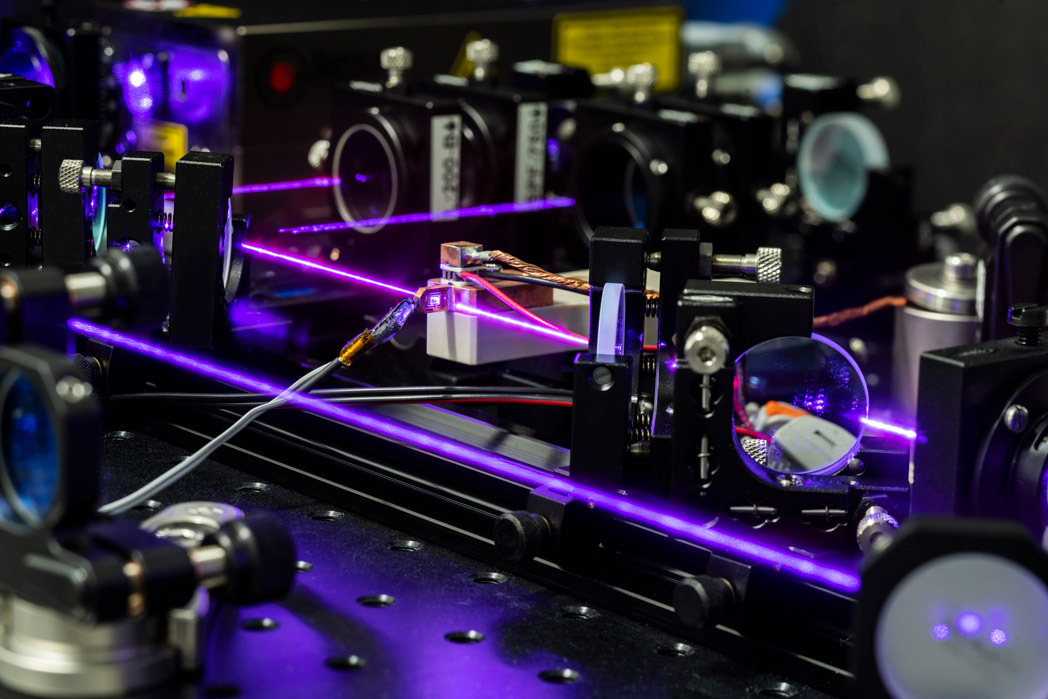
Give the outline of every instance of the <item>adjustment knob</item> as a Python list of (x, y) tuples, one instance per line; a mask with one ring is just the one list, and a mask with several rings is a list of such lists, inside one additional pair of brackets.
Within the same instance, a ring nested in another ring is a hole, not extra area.
[(778, 284), (781, 278), (782, 260), (782, 253), (781, 248), (763, 247), (759, 247), (757, 251), (757, 258), (756, 281), (759, 283), (771, 283)]
[(81, 191), (81, 176), (84, 165), (83, 160), (69, 159), (64, 159), (59, 166), (58, 181), (59, 179), (59, 188), (62, 193), (75, 193)]
[(683, 579), (677, 586), (673, 595), (673, 605), (679, 619), (688, 626), (701, 630), (711, 627), (719, 623), (733, 610), (735, 603), (735, 595), (732, 585), (725, 579), (704, 575)]
[(1029, 303), (1019, 303), (1011, 306), (1008, 311), (1007, 322), (1011, 326), (1016, 327), (1018, 332), (1017, 343), (1026, 346), (1037, 346), (1040, 341), (1040, 333), (1048, 327), (1048, 306)]
[(413, 64), (413, 55), (411, 51), (405, 47), (398, 47), (385, 48), (380, 54), (380, 64), (383, 70), (393, 70), (404, 71), (412, 69)]
[(551, 537), (551, 530), (548, 520), (542, 516), (525, 511), (516, 511), (502, 514), (495, 522), (493, 536), (496, 551), (500, 558), (509, 562), (518, 563), (532, 559), (546, 547)]
[(496, 62), (499, 57), (499, 49), (498, 44), (488, 39), (481, 39), (469, 42), (466, 46), (465, 52), (467, 60), (475, 64), (487, 66)]
[(272, 514), (254, 513), (243, 518), (225, 523), (217, 532), (205, 538), (204, 545), (216, 545), (225, 552), (225, 584), (217, 586), (214, 591), (218, 596), (239, 604), (250, 604), (274, 600), (283, 597), (291, 589), (296, 573), (296, 557), (294, 543), (282, 522)]
[(147, 324), (162, 321), (168, 312), (170, 292), (170, 274), (159, 251), (150, 244), (132, 248), (126, 252), (120, 249), (112, 248), (101, 255), (93, 257), (87, 266), (89, 270), (97, 273), (105, 280), (106, 294), (103, 313), (108, 317), (124, 321)]
[(650, 89), (656, 84), (658, 73), (656, 67), (650, 63), (643, 63), (631, 65), (625, 70), (625, 80), (626, 84), (637, 89)]

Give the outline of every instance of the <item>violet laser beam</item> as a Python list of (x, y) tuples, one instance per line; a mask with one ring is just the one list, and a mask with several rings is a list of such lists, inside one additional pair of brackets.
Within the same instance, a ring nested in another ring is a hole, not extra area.
[[(301, 394), (291, 394), (288, 403), (348, 426), (498, 477), (506, 478), (531, 487), (548, 486), (562, 490), (577, 498), (637, 524), (658, 527), (664, 532), (794, 573), (800, 577), (848, 592), (858, 591), (860, 578), (854, 573), (839, 569), (735, 535), (711, 529), (652, 507), (557, 477), (499, 455), (442, 437), (378, 415), (329, 403)], [(80, 319), (71, 319), (67, 324), (72, 331), (178, 367), (247, 391), (279, 395), (284, 388), (232, 368), (144, 341)]]
[[(415, 291), (393, 285), (356, 273), (328, 266), (313, 260), (275, 251), (245, 242), (241, 248), (253, 254), (270, 258), (285, 263), (295, 265), (331, 276), (389, 291), (400, 295), (413, 296)], [(588, 342), (570, 333), (562, 332), (522, 320), (508, 313), (502, 314), (475, 308), (456, 308), (454, 312), (475, 316), (527, 332), (578, 347), (587, 346)]]

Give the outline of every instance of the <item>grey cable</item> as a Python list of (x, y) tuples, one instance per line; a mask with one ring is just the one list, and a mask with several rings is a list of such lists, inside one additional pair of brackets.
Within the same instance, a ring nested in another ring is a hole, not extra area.
[(308, 392), (311, 387), (336, 371), (342, 365), (337, 359), (308, 373), (270, 401), (251, 409), (224, 431), (181, 462), (158, 477), (132, 493), (99, 508), (101, 514), (121, 514), (148, 500), (189, 473), (200, 465), (216, 450), (227, 442), (265, 412), (286, 404), (290, 396), (297, 392)]

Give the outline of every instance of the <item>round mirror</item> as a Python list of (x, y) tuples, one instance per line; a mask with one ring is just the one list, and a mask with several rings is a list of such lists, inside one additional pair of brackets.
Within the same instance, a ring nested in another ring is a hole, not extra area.
[(744, 461), (755, 470), (783, 474), (813, 475), (834, 473), (845, 466), (858, 449), (869, 407), (869, 394), (864, 377), (854, 360), (841, 348), (827, 339), (816, 336), (777, 338), (752, 347), (736, 360), (734, 386), (734, 426), (738, 449)]
[(882, 169), (888, 166), (888, 151), (884, 140), (876, 126), (866, 117), (853, 113), (830, 113), (817, 118), (805, 132), (800, 144), (796, 164), (801, 193), (817, 215), (830, 222), (839, 222), (849, 218), (856, 213), (864, 201), (868, 188), (870, 170)]

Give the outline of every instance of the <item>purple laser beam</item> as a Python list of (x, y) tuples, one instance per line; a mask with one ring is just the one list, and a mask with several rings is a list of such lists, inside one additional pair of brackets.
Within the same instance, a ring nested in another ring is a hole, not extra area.
[(403, 223), (417, 223), (444, 220), (453, 220), (472, 217), (491, 216), (507, 213), (522, 213), (535, 211), (571, 207), (576, 203), (574, 199), (562, 197), (525, 202), (511, 202), (470, 207), (438, 213), (410, 213), (381, 218), (366, 219), (349, 222), (344, 221), (278, 229), (282, 233), (300, 234), (325, 232)]
[(341, 178), (323, 177), (309, 179), (244, 185), (233, 188), (233, 195), (283, 191), (334, 186), (341, 184)]
[[(854, 592), (860, 587), (859, 577), (852, 573), (821, 564), (807, 558), (726, 533), (709, 529), (701, 525), (638, 503), (557, 477), (499, 455), (436, 435), (375, 414), (325, 402), (302, 394), (292, 394), (288, 400), (291, 404), (359, 430), (445, 458), (455, 463), (532, 487), (547, 486), (563, 490), (579, 500), (586, 501), (633, 522), (658, 527), (667, 533), (790, 571), (799, 576), (843, 591)], [(284, 388), (231, 368), (144, 341), (80, 319), (71, 319), (68, 326), (73, 331), (197, 373), (243, 390), (278, 395)]]
[[(321, 264), (313, 260), (275, 251), (245, 242), (241, 247), (252, 253), (345, 279), (387, 290), (401, 295), (412, 296), (416, 292), (354, 273)], [(526, 331), (568, 344), (582, 347), (589, 343), (574, 336), (519, 319), (509, 314), (501, 314), (474, 308), (456, 308), (454, 312), (475, 316), (494, 321), (519, 330)]]
[[(340, 178), (324, 177), (317, 178), (245, 185), (237, 186), (232, 189), (232, 195), (237, 195), (295, 190), (311, 188), (319, 188), (339, 185), (341, 182)], [(174, 192), (167, 190), (164, 194), (164, 199), (174, 199)]]
[(411, 290), (382, 282), (357, 274), (336, 268), (326, 266), (312, 260), (274, 251), (244, 242), (242, 248), (255, 254), (269, 257), (280, 261), (297, 265), (309, 269), (363, 284), (372, 286), (396, 293), (400, 295), (413, 296), (415, 292)]
[(913, 429), (874, 419), (867, 417), (863, 417), (860, 421), (868, 427), (891, 434), (903, 437), (914, 442), (917, 438), (917, 432)]

